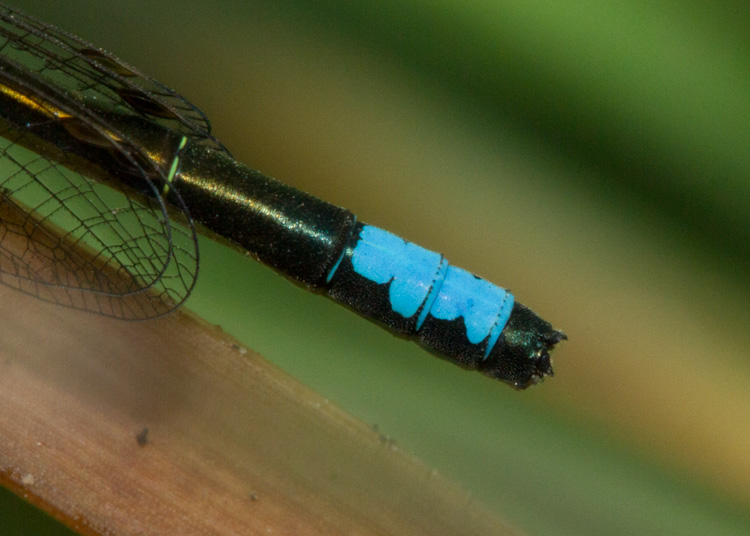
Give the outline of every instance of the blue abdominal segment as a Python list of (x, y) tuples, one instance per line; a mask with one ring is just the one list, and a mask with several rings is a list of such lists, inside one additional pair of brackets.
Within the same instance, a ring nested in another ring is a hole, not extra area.
[(487, 343), (483, 358), (487, 358), (508, 321), (515, 301), (513, 295), (506, 290), (490, 283), (460, 268), (450, 266), (447, 270), (447, 274), (434, 305), (428, 313), (441, 320), (455, 320), (462, 316), (466, 327), (468, 341), (473, 344), (478, 344), (487, 339)]
[(363, 277), (378, 284), (390, 284), (388, 294), (392, 310), (405, 318), (411, 318), (420, 310), (415, 329), (419, 331), (428, 317), (451, 322), (462, 319), (465, 326), (465, 337), (471, 345), (478, 345), (486, 341), (483, 358), (488, 356), (509, 318), (515, 298), (510, 293), (462, 269), (450, 266), (443, 256), (401, 238), (389, 232), (367, 224), (362, 228), (359, 239), (351, 255), (351, 260), (354, 270)]
[(440, 357), (468, 369), (472, 369), (521, 389), (537, 383), (552, 373), (549, 351), (566, 336), (519, 302), (508, 291), (462, 269), (451, 266), (441, 254), (430, 251), (377, 227), (358, 222), (352, 226), (343, 257), (332, 255), (324, 286), (320, 290), (332, 298), (399, 335), (416, 340), (420, 345)]
[(442, 260), (441, 255), (404, 240), (393, 234), (373, 226), (363, 226), (359, 240), (352, 253), (351, 261), (355, 271), (367, 279), (379, 284), (390, 283), (389, 298), (393, 311), (406, 318), (411, 317), (417, 313), (435, 288), (441, 286), (445, 271), (441, 270)]

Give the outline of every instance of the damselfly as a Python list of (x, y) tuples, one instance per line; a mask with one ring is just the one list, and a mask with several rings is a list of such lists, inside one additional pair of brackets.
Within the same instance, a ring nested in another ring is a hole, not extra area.
[(1, 282), (54, 303), (123, 319), (145, 319), (165, 314), (184, 302), (193, 287), (198, 271), (196, 224), (222, 236), (296, 282), (325, 295), (452, 362), (523, 389), (553, 373), (548, 352), (565, 337), (503, 289), (461, 269), (449, 265), (445, 258), (378, 228), (361, 222), (350, 212), (288, 186), (237, 163), (211, 133), (207, 118), (185, 99), (110, 54), (62, 30), (0, 4), (0, 278)]

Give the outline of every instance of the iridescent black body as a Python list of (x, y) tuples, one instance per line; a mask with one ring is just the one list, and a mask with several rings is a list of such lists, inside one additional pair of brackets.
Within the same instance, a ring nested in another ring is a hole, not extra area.
[[(0, 154), (40, 184), (45, 176), (22, 162), (21, 152), (27, 149), (58, 168), (54, 179), (67, 178), (62, 166), (89, 178), (50, 194), (65, 214), (81, 218), (75, 232), (88, 237), (87, 243), (104, 243), (120, 231), (119, 204), (94, 225), (75, 213), (106, 196), (86, 193), (84, 208), (78, 210), (61, 192), (112, 186), (128, 195), (127, 217), (136, 218), (143, 231), (112, 246), (115, 267), (124, 263), (130, 275), (123, 290), (117, 281), (60, 282), (51, 276), (38, 277), (29, 288), (29, 271), (15, 254), (0, 258), (0, 276), (3, 282), (63, 304), (126, 318), (144, 318), (168, 312), (188, 295), (197, 271), (197, 248), (193, 252), (189, 234), (184, 246), (177, 242), (180, 234), (167, 215), (177, 209), (190, 229), (194, 220), (308, 289), (324, 294), (399, 335), (413, 339), (438, 356), (523, 389), (553, 373), (548, 351), (565, 336), (500, 288), (449, 264), (442, 256), (405, 241), (381, 229), (358, 222), (352, 213), (274, 180), (235, 161), (223, 147), (211, 137), (204, 116), (182, 98), (113, 57), (60, 30), (0, 7), (0, 118), (0, 135), (11, 142)], [(29, 69), (24, 58), (29, 55), (55, 64), (53, 68)], [(14, 181), (18, 173), (0, 183), (13, 196), (23, 190)], [(61, 243), (54, 258), (73, 258), (73, 254)], [(70, 298), (71, 288), (81, 293), (80, 299)], [(59, 72), (70, 73), (70, 78), (59, 82)], [(43, 221), (49, 216), (39, 213), (33, 221)], [(101, 297), (92, 308), (90, 294)], [(162, 292), (155, 301), (150, 297), (154, 290)]]
[[(526, 387), (553, 373), (548, 351), (565, 336), (523, 305), (516, 303), (493, 351), (485, 358), (486, 346), (468, 343), (464, 319), (442, 320), (430, 316), (417, 328), (417, 313), (408, 318), (394, 312), (389, 294), (390, 283), (376, 283), (359, 274), (352, 266), (351, 258), (365, 224), (358, 222), (352, 213), (268, 177), (227, 158), (226, 153), (200, 147), (187, 153), (173, 182), (195, 219), (213, 231), (251, 252), (261, 261), (314, 291), (323, 293), (402, 336), (416, 339), (426, 349), (463, 367), (476, 370), (519, 387)], [(331, 270), (340, 257), (342, 261), (331, 278)]]

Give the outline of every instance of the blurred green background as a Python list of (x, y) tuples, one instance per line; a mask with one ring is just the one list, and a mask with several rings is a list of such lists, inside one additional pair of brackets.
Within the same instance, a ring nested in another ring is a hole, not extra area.
[[(682, 3), (404, 0), (369, 3), (294, 0), (270, 1), (123, 2), (18, 0), (16, 6), (100, 45), (184, 94), (212, 118), (215, 133), (242, 162), (358, 213), (359, 217), (447, 255), (449, 261), (505, 286), (571, 338), (554, 354), (557, 377), (522, 393), (437, 360), (322, 298), (309, 295), (244, 256), (203, 240), (201, 281), (187, 305), (357, 417), (374, 425), (529, 535), (750, 534), (750, 284), (750, 11), (740, 4), (722, 1)], [(63, 529), (43, 528), (7, 493), (8, 501), (0, 504), (0, 534), (62, 534)]]

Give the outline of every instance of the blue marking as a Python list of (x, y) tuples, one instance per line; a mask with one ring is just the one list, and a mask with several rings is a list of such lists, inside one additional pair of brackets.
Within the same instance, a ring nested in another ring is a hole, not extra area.
[(452, 266), (439, 254), (425, 249), (388, 232), (373, 226), (363, 226), (360, 237), (352, 253), (352, 264), (355, 271), (363, 277), (378, 284), (390, 283), (389, 298), (393, 311), (407, 318), (412, 317), (423, 306), (417, 321), (416, 330), (420, 329), (429, 315), (441, 320), (451, 321), (463, 317), (468, 341), (475, 345), (487, 340), (484, 359), (486, 359), (499, 338), (510, 316), (515, 298), (507, 291), (462, 269)]
[(496, 320), (495, 324), (491, 330), (489, 339), (484, 353), (483, 360), (486, 360), (494, 347), (510, 317), (514, 303), (514, 296), (505, 290), (506, 297), (502, 304)]
[[(341, 263), (345, 257), (347, 252), (346, 243), (343, 248), (340, 256), (331, 269), (328, 274), (326, 279), (326, 283), (330, 283)], [(356, 227), (356, 215), (354, 215), (352, 220), (352, 224), (350, 229), (353, 229)], [(350, 230), (348, 235), (351, 235), (351, 230)]]
[(441, 263), (435, 276), (431, 290), (420, 313), (416, 326), (416, 330), (419, 331), (427, 317), (441, 289), (449, 267), (448, 259), (442, 258)]
[(488, 337), (491, 333), (493, 326), (498, 325), (501, 331), (507, 321), (510, 311), (504, 319), (499, 315), (506, 312), (503, 307), (509, 294), (506, 290), (496, 286), (462, 269), (451, 266), (448, 270), (442, 289), (429, 313), (436, 318), (444, 320), (454, 320), (463, 316), (467, 331), (467, 339), (473, 344), (478, 344)]
[(413, 317), (428, 297), (442, 260), (442, 256), (403, 239), (393, 234), (373, 226), (363, 226), (359, 240), (352, 253), (352, 264), (355, 271), (370, 281), (381, 284), (390, 282), (389, 299), (393, 311), (407, 318)]
[(346, 254), (346, 249), (345, 247), (340, 256), (331, 269), (326, 279), (326, 283), (330, 283), (332, 279), (344, 258)]

